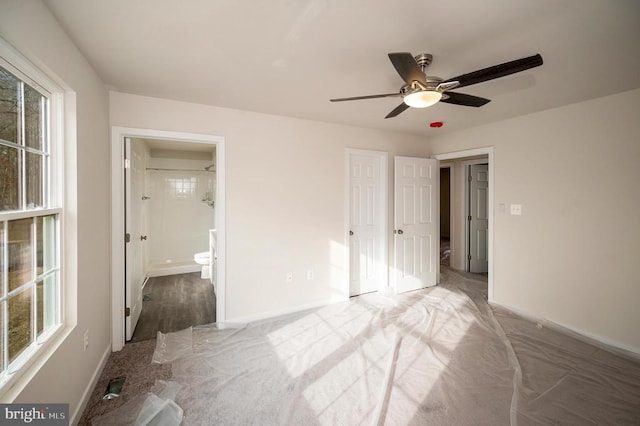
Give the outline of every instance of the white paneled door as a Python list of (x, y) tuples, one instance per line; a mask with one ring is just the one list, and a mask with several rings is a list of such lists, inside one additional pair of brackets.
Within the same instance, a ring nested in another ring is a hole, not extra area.
[(130, 138), (125, 138), (125, 227), (128, 241), (125, 245), (125, 327), (126, 341), (131, 339), (142, 310), (142, 285), (144, 281), (143, 260), (143, 244), (147, 237), (143, 235), (142, 216), (142, 202), (145, 168), (142, 150), (136, 148)]
[(470, 187), (469, 210), (469, 271), (475, 273), (486, 273), (488, 270), (488, 164), (474, 164), (469, 166), (469, 178)]
[(387, 241), (385, 237), (386, 233), (386, 166), (387, 158), (386, 153), (381, 152), (357, 150), (349, 150), (347, 154), (349, 179), (348, 197), (350, 277), (350, 296), (381, 290), (387, 287)]
[(395, 157), (395, 227), (394, 231), (395, 239), (395, 266), (394, 277), (396, 293), (400, 293), (437, 285), (439, 266), (439, 167), (438, 160), (408, 157)]

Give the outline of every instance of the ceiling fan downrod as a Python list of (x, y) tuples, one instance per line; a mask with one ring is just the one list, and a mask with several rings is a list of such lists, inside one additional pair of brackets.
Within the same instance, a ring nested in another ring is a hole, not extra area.
[(424, 74), (426, 75), (426, 69), (432, 62), (433, 58), (434, 57), (430, 54), (422, 53), (424, 54), (419, 54), (414, 57), (417, 63), (421, 68)]

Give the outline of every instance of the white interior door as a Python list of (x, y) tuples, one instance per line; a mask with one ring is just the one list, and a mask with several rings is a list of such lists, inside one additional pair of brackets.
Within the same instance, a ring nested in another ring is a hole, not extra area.
[(381, 290), (387, 286), (387, 271), (386, 208), (386, 153), (369, 151), (351, 150), (348, 153), (349, 187), (348, 191), (350, 260), (350, 296)]
[(395, 289), (397, 293), (415, 290), (437, 284), (439, 265), (439, 167), (438, 160), (407, 157), (395, 157), (395, 164), (395, 273)]
[(131, 339), (142, 310), (142, 286), (144, 281), (143, 260), (143, 244), (146, 238), (142, 233), (142, 199), (144, 188), (144, 162), (143, 151), (140, 146), (134, 146), (130, 138), (125, 138), (125, 227), (129, 240), (125, 245), (125, 310), (125, 327), (126, 341)]
[(469, 166), (469, 183), (470, 187), (469, 206), (469, 252), (468, 256), (469, 262), (469, 271), (475, 273), (484, 273), (488, 272), (488, 164), (474, 164)]

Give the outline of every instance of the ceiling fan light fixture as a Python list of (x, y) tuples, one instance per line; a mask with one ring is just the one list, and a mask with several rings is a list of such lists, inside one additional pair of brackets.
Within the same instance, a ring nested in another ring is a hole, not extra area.
[(405, 96), (403, 100), (405, 104), (411, 107), (418, 108), (423, 108), (431, 106), (438, 102), (442, 97), (442, 93), (437, 91), (429, 90), (424, 90), (411, 93)]

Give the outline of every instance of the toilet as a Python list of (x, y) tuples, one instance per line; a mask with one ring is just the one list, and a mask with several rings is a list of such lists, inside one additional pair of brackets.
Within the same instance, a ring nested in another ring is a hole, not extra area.
[(205, 252), (201, 252), (194, 255), (194, 261), (198, 264), (202, 266), (201, 273), (201, 279), (211, 279), (210, 256), (210, 250)]
[(215, 280), (217, 254), (216, 256), (217, 242), (217, 233), (215, 229), (209, 229), (209, 251), (199, 252), (194, 255), (194, 261), (201, 266), (201, 279), (209, 279), (215, 288), (216, 285)]

